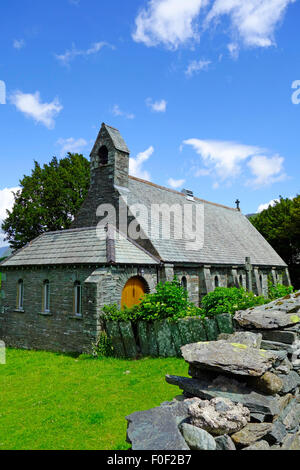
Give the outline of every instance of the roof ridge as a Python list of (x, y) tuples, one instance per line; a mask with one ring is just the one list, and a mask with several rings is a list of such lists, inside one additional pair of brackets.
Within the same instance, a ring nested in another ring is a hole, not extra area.
[(120, 133), (119, 129), (116, 128), (105, 123), (103, 123), (105, 126), (115, 130), (119, 132)]
[[(138, 181), (149, 185), (166, 191), (186, 197), (183, 193), (157, 184), (155, 183), (150, 182), (134, 176), (129, 175), (129, 178)], [(210, 204), (215, 206), (220, 207), (237, 212), (238, 212), (237, 209), (227, 206), (217, 203), (216, 203), (206, 200), (196, 197), (194, 197), (195, 200)]]

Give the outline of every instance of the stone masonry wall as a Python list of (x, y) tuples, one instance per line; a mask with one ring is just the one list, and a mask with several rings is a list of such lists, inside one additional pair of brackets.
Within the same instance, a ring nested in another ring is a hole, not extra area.
[[(29, 349), (36, 349), (69, 352), (89, 352), (97, 334), (97, 325), (95, 314), (98, 306), (88, 300), (96, 297), (96, 292), (91, 284), (84, 285), (85, 281), (92, 272), (94, 268), (71, 268), (65, 269), (59, 268), (55, 269), (8, 270), (3, 273), (1, 290), (0, 313), (0, 338), (5, 342), (6, 346)], [(82, 317), (74, 316), (74, 281), (80, 281), (82, 285)], [(50, 314), (42, 313), (43, 282), (48, 279), (50, 283)], [(24, 283), (24, 311), (16, 311), (17, 285), (21, 278)]]

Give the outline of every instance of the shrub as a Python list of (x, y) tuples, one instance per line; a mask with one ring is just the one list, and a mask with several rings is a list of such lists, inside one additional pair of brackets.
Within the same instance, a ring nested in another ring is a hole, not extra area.
[(125, 308), (121, 311), (117, 305), (107, 306), (103, 308), (106, 320), (123, 321), (131, 321), (135, 322), (140, 320), (150, 322), (157, 320), (169, 319), (171, 321), (175, 321), (180, 318), (204, 314), (202, 310), (196, 307), (193, 303), (188, 300), (188, 293), (180, 284), (176, 278), (171, 282), (159, 283), (156, 287), (156, 292), (144, 296), (140, 304), (131, 308)]
[(291, 286), (285, 286), (281, 284), (278, 284), (274, 285), (269, 279), (268, 284), (268, 295), (270, 300), (274, 300), (285, 296), (293, 292), (294, 290), (295, 289)]
[(230, 288), (222, 287), (218, 287), (212, 292), (206, 295), (202, 300), (202, 307), (207, 317), (209, 317), (224, 313), (234, 314), (237, 310), (242, 310), (267, 303), (269, 300), (261, 296), (255, 296), (253, 292), (249, 292), (242, 288), (238, 288), (234, 287)]
[(99, 336), (95, 344), (92, 345), (92, 354), (95, 358), (102, 357), (112, 357), (114, 354), (113, 347), (111, 341), (108, 337), (106, 332), (102, 331)]

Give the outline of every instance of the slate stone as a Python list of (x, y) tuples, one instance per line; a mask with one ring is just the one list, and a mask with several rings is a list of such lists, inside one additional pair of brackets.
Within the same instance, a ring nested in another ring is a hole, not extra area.
[(281, 450), (300, 450), (300, 434), (299, 432), (296, 434), (287, 434), (283, 441), (283, 446), (282, 444)]
[(236, 450), (236, 447), (230, 436), (226, 435), (222, 435), (224, 436), (219, 436), (215, 438), (216, 446), (216, 450), (226, 450), (231, 451)]
[(161, 321), (156, 321), (154, 324), (154, 328), (156, 336), (158, 348), (158, 353), (160, 357), (175, 357), (177, 354), (174, 345), (172, 341), (172, 336), (170, 328), (170, 323), (166, 320)]
[(148, 323), (147, 327), (149, 346), (149, 353), (151, 357), (158, 357), (158, 347), (156, 339), (156, 335), (155, 331), (154, 324), (150, 323)]
[(206, 318), (203, 320), (206, 333), (206, 334), (208, 341), (216, 341), (218, 337), (219, 333), (219, 332), (216, 320), (213, 318)]
[(251, 418), (252, 422), (264, 422), (265, 418), (265, 415), (264, 414), (256, 413), (251, 413)]
[(273, 354), (268, 352), (248, 347), (241, 344), (231, 343), (221, 340), (219, 341), (213, 341), (205, 343), (197, 343), (186, 345), (181, 348), (182, 354), (186, 362), (194, 365), (201, 369), (205, 369), (218, 371), (222, 371), (238, 375), (253, 376), (262, 376), (267, 370), (271, 368), (275, 358)]
[(287, 431), (287, 432), (291, 432), (291, 433), (296, 431), (300, 423), (300, 404), (297, 404), (296, 400), (293, 400), (286, 408), (282, 414), (279, 418), (279, 421), (283, 424)]
[(193, 333), (190, 328), (190, 324), (187, 318), (184, 319), (180, 319), (178, 322), (178, 328), (182, 339), (182, 343), (183, 345), (193, 343)]
[(280, 420), (276, 420), (272, 425), (271, 429), (264, 438), (270, 445), (274, 445), (282, 443), (283, 440), (287, 434), (287, 431), (284, 425)]
[(187, 319), (192, 336), (192, 342), (196, 342), (207, 341), (207, 337), (206, 332), (203, 321), (201, 318), (196, 317), (192, 317)]
[(297, 336), (295, 332), (286, 331), (270, 330), (264, 330), (261, 332), (264, 340), (270, 341), (274, 341), (278, 343), (293, 344), (297, 338)]
[(269, 307), (269, 309), (260, 306), (255, 308), (251, 308), (246, 310), (239, 311), (235, 314), (234, 319), (240, 326), (244, 327), (248, 327), (258, 329), (281, 329), (285, 327), (293, 325), (300, 322), (300, 317), (295, 314), (288, 314), (283, 311), (276, 309), (276, 310)]
[(181, 349), (180, 349), (183, 344), (183, 343), (180, 332), (178, 327), (178, 323), (172, 322), (171, 322), (169, 326), (170, 328), (172, 340), (172, 342), (174, 346), (177, 357), (181, 357)]
[(261, 441), (256, 442), (252, 445), (244, 448), (241, 450), (246, 451), (250, 451), (265, 450), (269, 450), (270, 448), (270, 447), (267, 441), (263, 440), (259, 440)]
[(191, 425), (187, 423), (183, 423), (180, 428), (183, 436), (186, 442), (191, 450), (216, 450), (216, 443), (213, 437), (206, 431), (195, 426)]
[(300, 385), (300, 378), (298, 374), (294, 371), (293, 370), (287, 375), (279, 375), (283, 383), (283, 387), (281, 391), (282, 394), (286, 394), (293, 390)]
[(234, 332), (233, 319), (232, 315), (228, 314), (221, 314), (216, 316), (216, 319), (219, 331), (222, 333), (231, 334)]
[(231, 437), (234, 443), (238, 446), (249, 446), (260, 440), (265, 436), (266, 436), (271, 429), (273, 424), (267, 423), (248, 423), (242, 430), (238, 432), (233, 434)]
[(262, 334), (258, 333), (239, 331), (229, 335), (227, 334), (221, 334), (218, 336), (218, 340), (224, 340), (228, 342), (233, 343), (243, 344), (249, 347), (252, 347), (260, 350), (262, 338)]
[(137, 325), (139, 343), (142, 355), (146, 356), (150, 355), (149, 347), (149, 343), (147, 331), (147, 322), (145, 322), (139, 321)]
[(172, 385), (176, 385), (187, 394), (190, 396), (209, 400), (216, 397), (221, 397), (230, 399), (233, 403), (241, 403), (250, 410), (251, 414), (256, 413), (263, 414), (267, 420), (267, 418), (272, 418), (279, 415), (280, 412), (277, 398), (256, 393), (244, 385), (239, 383), (235, 380), (228, 377), (220, 376), (216, 380), (200, 379), (194, 379), (183, 377), (166, 375), (166, 382)]
[(280, 377), (271, 372), (267, 371), (261, 377), (252, 379), (250, 383), (258, 391), (260, 391), (268, 395), (274, 395), (281, 391), (283, 387), (283, 382)]
[(168, 407), (158, 407), (146, 411), (138, 412), (132, 414), (126, 417), (128, 423), (127, 436), (127, 440), (132, 446), (132, 450), (190, 450), (179, 430), (177, 421), (176, 420), (176, 409), (171, 409)]
[(114, 351), (115, 356), (118, 357), (125, 357), (126, 355), (124, 346), (121, 333), (119, 327), (119, 323), (117, 322), (111, 321), (107, 321), (106, 324), (107, 333), (110, 340), (111, 340)]
[(286, 351), (290, 354), (294, 353), (293, 352), (293, 350), (292, 346), (284, 343), (280, 343), (272, 341), (269, 341), (263, 340), (261, 344), (261, 348), (265, 350), (276, 350), (280, 351), (282, 350)]
[(126, 357), (131, 358), (135, 358), (137, 355), (137, 349), (134, 334), (132, 328), (131, 322), (120, 322), (119, 324), (120, 332), (122, 336)]

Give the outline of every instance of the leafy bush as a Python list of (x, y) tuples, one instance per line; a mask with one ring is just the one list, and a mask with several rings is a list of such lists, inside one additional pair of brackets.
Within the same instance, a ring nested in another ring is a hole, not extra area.
[(105, 306), (103, 308), (106, 320), (121, 321), (143, 321), (152, 322), (155, 320), (169, 319), (171, 321), (175, 321), (180, 318), (204, 314), (202, 310), (196, 307), (193, 303), (188, 300), (188, 293), (180, 284), (176, 278), (171, 282), (159, 283), (156, 287), (156, 292), (144, 296), (140, 304), (130, 308), (125, 307), (122, 311), (117, 305)]
[(281, 284), (277, 284), (275, 285), (270, 281), (269, 280), (268, 287), (268, 295), (270, 300), (274, 300), (285, 296), (289, 294), (293, 293), (294, 289), (292, 286), (285, 286)]
[(206, 295), (202, 300), (202, 307), (204, 310), (205, 316), (209, 317), (224, 313), (234, 314), (237, 310), (242, 310), (267, 303), (269, 300), (261, 296), (255, 296), (253, 292), (249, 292), (242, 288), (238, 288), (234, 287), (230, 288), (222, 287), (218, 287), (212, 292)]
[(92, 354), (95, 358), (102, 357), (112, 357), (114, 354), (112, 344), (105, 331), (102, 331), (99, 336), (96, 343), (92, 345)]

